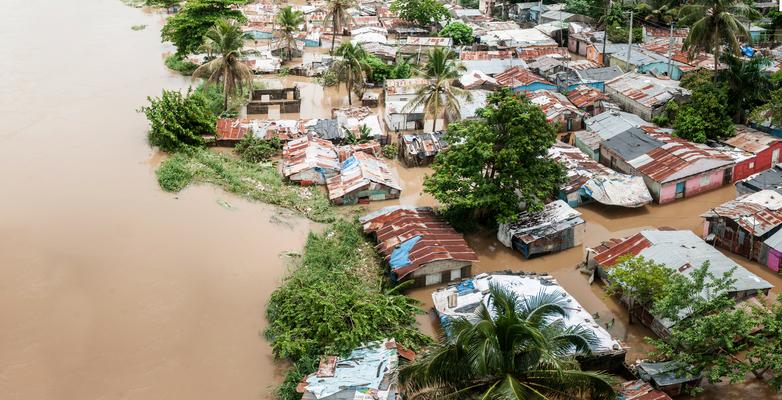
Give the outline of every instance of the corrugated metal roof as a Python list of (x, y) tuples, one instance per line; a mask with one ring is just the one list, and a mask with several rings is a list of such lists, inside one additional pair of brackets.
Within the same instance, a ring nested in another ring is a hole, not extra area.
[(376, 248), (388, 261), (396, 247), (414, 238), (420, 237), (410, 250), (408, 256), (410, 263), (394, 269), (398, 279), (402, 279), (409, 274), (431, 262), (440, 260), (477, 261), (477, 255), (469, 246), (461, 234), (457, 232), (446, 222), (434, 213), (431, 208), (416, 208), (393, 206), (384, 208), (361, 218), (365, 233), (373, 233), (378, 243)]
[(678, 81), (665, 80), (655, 78), (649, 75), (640, 74), (633, 72), (629, 72), (623, 75), (606, 82), (606, 87), (646, 107), (655, 107), (663, 104), (677, 96), (689, 94), (687, 90), (680, 87)]
[(405, 152), (421, 157), (429, 157), (434, 156), (444, 149), (448, 148), (448, 144), (442, 140), (443, 132), (415, 134), (406, 134), (401, 137)]
[(560, 199), (545, 205), (543, 210), (535, 212), (523, 212), (518, 215), (515, 221), (508, 224), (502, 224), (498, 232), (498, 238), (504, 235), (503, 243), (509, 248), (511, 241), (507, 236), (509, 234), (511, 238), (516, 238), (525, 243), (532, 243), (539, 239), (561, 232), (585, 223), (581, 217), (581, 213), (572, 208), (565, 202)]
[(592, 105), (599, 101), (608, 99), (608, 96), (604, 93), (590, 86), (585, 85), (581, 85), (567, 93), (568, 100), (574, 105), (579, 108), (583, 108), (587, 106)]
[(527, 61), (546, 55), (557, 55), (566, 56), (569, 54), (567, 48), (561, 47), (526, 47), (524, 48), (517, 48), (516, 53), (518, 58)]
[(503, 86), (513, 88), (513, 87), (524, 86), (534, 83), (539, 83), (548, 84), (553, 86), (554, 85), (541, 77), (535, 74), (531, 71), (518, 66), (515, 66), (495, 76), (497, 83)]
[(282, 158), (283, 164), (282, 170), (285, 177), (289, 177), (293, 175), (309, 169), (315, 169), (330, 170), (335, 174), (340, 168), (340, 161), (334, 145), (330, 141), (314, 137), (304, 136), (304, 137), (290, 141), (283, 147), (283, 154)]
[(546, 115), (546, 119), (550, 122), (556, 120), (560, 115), (571, 113), (575, 115), (583, 115), (584, 113), (570, 102), (567, 97), (558, 92), (541, 89), (525, 93), (531, 102), (541, 108), (541, 109)]
[(771, 146), (781, 141), (779, 138), (772, 136), (758, 130), (742, 125), (736, 125), (735, 135), (733, 137), (723, 140), (724, 143), (739, 149), (755, 154), (757, 154), (767, 149)]
[(751, 194), (742, 196), (734, 200), (729, 201), (720, 205), (701, 215), (704, 218), (724, 218), (732, 220), (745, 230), (754, 236), (759, 237), (764, 235), (782, 224), (782, 195), (772, 190), (764, 190)]
[(359, 151), (342, 163), (340, 175), (331, 178), (327, 180), (327, 185), (329, 197), (332, 200), (342, 197), (353, 192), (371, 187), (372, 184), (382, 185), (397, 190), (401, 190), (401, 187), (397, 180), (392, 174), (386, 163), (381, 159)]

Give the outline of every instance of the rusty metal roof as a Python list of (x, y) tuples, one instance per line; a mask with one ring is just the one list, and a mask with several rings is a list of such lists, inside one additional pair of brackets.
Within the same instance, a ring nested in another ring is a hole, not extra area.
[(497, 83), (506, 87), (526, 86), (536, 82), (546, 84), (553, 85), (553, 84), (529, 70), (518, 66), (515, 66), (495, 76)]
[(585, 85), (581, 85), (567, 93), (568, 100), (578, 108), (583, 108), (589, 105), (593, 105), (597, 101), (607, 100), (608, 96), (604, 93), (593, 87)]
[(342, 163), (340, 175), (327, 179), (327, 185), (329, 198), (333, 200), (341, 197), (358, 190), (370, 188), (377, 185), (381, 185), (397, 190), (401, 190), (401, 186), (397, 180), (392, 174), (388, 166), (383, 160), (363, 152), (357, 152)]
[(469, 246), (462, 235), (457, 232), (430, 208), (416, 208), (393, 206), (384, 208), (361, 218), (365, 233), (373, 233), (378, 243), (376, 248), (388, 261), (393, 251), (400, 245), (416, 237), (421, 237), (410, 250), (408, 258), (410, 263), (394, 270), (399, 280), (431, 262), (440, 260), (477, 261), (477, 255)]
[(625, 74), (610, 80), (605, 83), (606, 87), (646, 107), (652, 108), (664, 104), (676, 96), (682, 96), (690, 93), (687, 90), (680, 87), (678, 82), (665, 79), (659, 79), (652, 76), (633, 72), (629, 72)]
[(282, 170), (285, 177), (288, 177), (306, 170), (319, 168), (323, 170), (330, 170), (336, 173), (340, 168), (340, 161), (334, 145), (330, 141), (314, 137), (310, 135), (290, 141), (283, 147), (283, 154), (282, 158), (283, 164)]
[(442, 140), (443, 132), (435, 132), (433, 133), (411, 134), (401, 136), (402, 145), (404, 146), (404, 151), (410, 154), (425, 157), (429, 157), (434, 156), (444, 149), (448, 147), (448, 144)]
[(610, 176), (616, 173), (607, 167), (599, 163), (582, 152), (577, 148), (561, 142), (558, 142), (548, 150), (548, 157), (556, 161), (566, 169), (567, 181), (562, 189), (567, 193), (573, 192), (579, 189), (590, 179), (595, 176), (604, 175)]
[(218, 140), (241, 140), (247, 133), (250, 129), (248, 120), (225, 118), (217, 120), (217, 126), (216, 130)]
[(577, 115), (583, 115), (583, 111), (579, 109), (570, 102), (567, 97), (558, 92), (542, 89), (525, 93), (531, 102), (541, 108), (549, 122), (556, 120), (560, 116), (564, 114), (571, 113)]
[(736, 148), (746, 151), (750, 153), (757, 154), (765, 150), (781, 141), (779, 138), (772, 136), (760, 131), (743, 125), (735, 125), (736, 130), (734, 136), (722, 141), (724, 143)]
[(462, 51), (460, 54), (460, 60), (485, 60), (504, 59), (508, 59), (513, 58), (514, 54), (514, 50), (497, 50), (493, 51)]
[(534, 59), (546, 55), (557, 55), (568, 56), (568, 49), (563, 47), (528, 47), (526, 48), (520, 48), (516, 49), (517, 57), (526, 61)]
[(764, 235), (782, 224), (782, 195), (772, 190), (763, 190), (758, 192), (743, 196), (720, 205), (701, 215), (704, 218), (724, 218), (729, 219), (735, 222), (742, 228), (754, 236), (759, 237)]

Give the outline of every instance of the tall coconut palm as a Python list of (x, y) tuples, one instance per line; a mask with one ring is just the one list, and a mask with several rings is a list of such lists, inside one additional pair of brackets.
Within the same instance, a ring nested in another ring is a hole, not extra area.
[(342, 32), (345, 27), (349, 26), (352, 21), (352, 17), (348, 10), (355, 5), (356, 1), (354, 0), (328, 0), (326, 7), (327, 12), (324, 20), (331, 21), (333, 33), (330, 54), (334, 54), (335, 40), (337, 32)]
[(424, 114), (433, 118), (432, 131), (436, 129), (437, 118), (442, 115), (445, 124), (452, 120), (461, 118), (460, 108), (461, 104), (459, 97), (471, 102), (472, 97), (469, 91), (455, 87), (451, 84), (466, 70), (464, 66), (456, 60), (456, 55), (452, 50), (438, 47), (430, 51), (428, 55), (428, 61), (425, 67), (415, 71), (415, 75), (426, 79), (429, 83), (422, 86), (417, 90), (416, 95), (403, 109), (407, 112), (411, 112), (416, 109), (423, 106)]
[(738, 36), (750, 37), (746, 27), (739, 21), (738, 17), (749, 19), (760, 17), (760, 13), (742, 0), (693, 0), (692, 2), (683, 6), (679, 12), (680, 22), (690, 26), (690, 32), (684, 44), (690, 58), (694, 58), (696, 54), (702, 51), (711, 52), (714, 56), (715, 78), (719, 64), (720, 56), (723, 46), (727, 46), (728, 50), (735, 55), (739, 54), (740, 48)]
[(367, 54), (360, 44), (354, 45), (349, 42), (340, 45), (337, 49), (335, 54), (340, 58), (335, 62), (333, 67), (340, 81), (345, 83), (348, 94), (349, 105), (352, 105), (352, 93), (355, 86), (363, 86), (365, 79), (365, 74), (371, 74), (371, 68), (366, 61)]
[(552, 293), (541, 293), (528, 299), (496, 286), (490, 286), (490, 309), (481, 305), (470, 318), (460, 318), (448, 322), (445, 327), (448, 334), (428, 351), (400, 371), (400, 382), (412, 400), (458, 399), (526, 400), (569, 399), (614, 399), (615, 393), (611, 385), (611, 377), (602, 373), (581, 371), (575, 355), (589, 354), (590, 347), (597, 340), (592, 332), (578, 326), (566, 327), (562, 318), (566, 313), (562, 297)]
[(199, 67), (194, 71), (193, 76), (205, 78), (207, 85), (222, 83), (224, 95), (224, 110), (227, 111), (229, 96), (234, 96), (243, 92), (244, 88), (251, 86), (253, 74), (249, 66), (242, 61), (241, 49), (243, 45), (243, 36), (240, 24), (233, 20), (218, 20), (215, 25), (205, 33), (205, 47), (215, 54), (215, 58)]
[(302, 12), (298, 10), (294, 11), (291, 6), (287, 6), (279, 11), (275, 18), (275, 23), (279, 25), (278, 30), (280, 34), (278, 40), (286, 49), (286, 58), (290, 61), (293, 56), (292, 50), (296, 45), (296, 34), (299, 30), (299, 26), (303, 24), (305, 20)]

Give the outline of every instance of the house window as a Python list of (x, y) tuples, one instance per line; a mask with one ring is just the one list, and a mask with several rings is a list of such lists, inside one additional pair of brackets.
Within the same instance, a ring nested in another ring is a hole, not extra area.
[(750, 162), (749, 164), (749, 168), (752, 169), (754, 169), (755, 165), (755, 163), (754, 162)]
[(455, 269), (450, 271), (450, 280), (452, 281), (457, 280), (461, 278), (461, 269)]
[(426, 278), (425, 283), (427, 286), (432, 285), (438, 284), (440, 283), (442, 278), (442, 274), (438, 273), (434, 273), (436, 274), (432, 274), (426, 275)]
[(710, 174), (705, 176), (702, 176), (700, 179), (700, 186), (706, 186), (710, 184), (711, 180)]

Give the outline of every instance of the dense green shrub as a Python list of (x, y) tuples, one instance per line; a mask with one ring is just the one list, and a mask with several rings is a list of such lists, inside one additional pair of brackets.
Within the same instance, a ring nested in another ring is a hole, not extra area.
[(475, 39), (472, 28), (464, 23), (456, 21), (458, 22), (452, 22), (447, 25), (439, 32), (439, 36), (444, 37), (450, 37), (453, 41), (454, 45), (469, 45), (473, 43)]
[(178, 192), (190, 184), (193, 178), (193, 175), (187, 165), (187, 158), (181, 154), (174, 154), (162, 164), (156, 172), (157, 178), (161, 188), (169, 192)]
[(282, 147), (280, 140), (276, 138), (269, 140), (258, 138), (251, 134), (246, 134), (237, 145), (235, 149), (236, 153), (244, 160), (249, 162), (256, 163), (267, 161), (277, 153)]
[(198, 67), (198, 65), (180, 57), (175, 54), (171, 54), (165, 58), (164, 64), (170, 69), (178, 72), (186, 76), (191, 76)]
[(394, 159), (397, 157), (399, 149), (398, 145), (396, 143), (393, 143), (383, 146), (382, 150), (383, 156), (389, 159)]
[(209, 109), (206, 99), (201, 95), (190, 90), (184, 94), (178, 91), (163, 90), (161, 97), (156, 98), (148, 97), (149, 105), (142, 107), (140, 111), (145, 114), (150, 124), (148, 135), (149, 143), (167, 152), (173, 152), (187, 147), (204, 145), (203, 135), (214, 135), (216, 127), (216, 118)]

